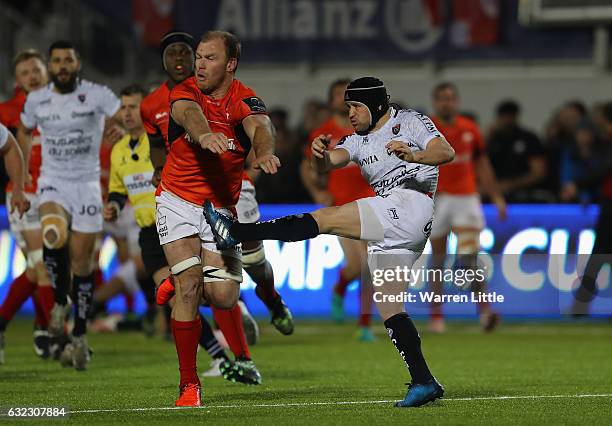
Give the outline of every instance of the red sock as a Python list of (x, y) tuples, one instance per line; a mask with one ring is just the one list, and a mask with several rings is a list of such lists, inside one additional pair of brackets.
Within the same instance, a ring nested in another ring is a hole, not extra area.
[(53, 307), (55, 302), (54, 297), (54, 289), (50, 286), (38, 286), (36, 292), (37, 299), (39, 300), (42, 309), (43, 315), (43, 322), (39, 324), (44, 328), (47, 328), (49, 321), (50, 317), (50, 313)]
[(35, 325), (42, 328), (46, 328), (45, 325), (45, 315), (44, 310), (38, 295), (37, 291), (36, 290), (32, 296), (32, 299), (35, 311)]
[(360, 284), (360, 313), (358, 323), (359, 326), (364, 327), (369, 327), (372, 318), (373, 294), (374, 293), (372, 284), (366, 281), (365, 283), (363, 280)]
[(21, 307), (29, 297), (33, 295), (37, 285), (29, 280), (24, 271), (21, 275), (14, 279), (10, 286), (7, 297), (0, 308), (0, 316), (8, 322), (12, 319), (15, 314)]
[(104, 281), (103, 277), (103, 273), (101, 269), (97, 268), (93, 271), (94, 277), (94, 291), (98, 289), (99, 287), (103, 285)]
[(213, 316), (219, 328), (223, 333), (233, 354), (238, 358), (239, 357), (250, 359), (250, 354), (244, 331), (242, 320), (242, 315), (239, 306), (236, 305), (231, 309), (226, 310), (222, 309), (212, 308)]
[(432, 320), (443, 319), (442, 305), (438, 304), (432, 304), (430, 307), (430, 317)]
[(340, 296), (344, 297), (347, 288), (349, 283), (351, 282), (346, 279), (345, 279), (342, 273), (344, 271), (341, 271), (340, 276), (338, 281), (335, 285), (333, 289), (334, 293)]
[(202, 329), (201, 323), (199, 317), (192, 321), (181, 321), (171, 320), (171, 325), (172, 329), (179, 362), (180, 380), (180, 386), (182, 387), (188, 384), (201, 384), (197, 372), (197, 350)]
[(479, 314), (488, 314), (490, 311), (490, 307), (489, 302), (484, 301), (480, 301), (478, 302), (477, 303), (477, 310)]

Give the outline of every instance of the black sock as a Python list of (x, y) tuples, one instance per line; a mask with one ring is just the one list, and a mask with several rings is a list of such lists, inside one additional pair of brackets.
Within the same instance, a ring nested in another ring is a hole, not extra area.
[(93, 298), (93, 284), (94, 278), (93, 273), (87, 276), (79, 276), (75, 275), (73, 279), (73, 293), (75, 308), (75, 320), (73, 332), (73, 336), (80, 336), (86, 333), (87, 321), (90, 315)]
[(155, 287), (155, 282), (151, 276), (147, 276), (144, 278), (138, 279), (139, 285), (142, 291), (144, 296), (147, 303), (147, 318), (154, 317), (156, 312)]
[(384, 324), (394, 345), (395, 345), (408, 367), (413, 383), (426, 383), (433, 379), (422, 353), (421, 348), (421, 341), (417, 329), (407, 313), (399, 313), (386, 320)]
[(43, 257), (45, 266), (51, 283), (54, 288), (55, 300), (56, 304), (65, 305), (67, 302), (67, 297), (70, 286), (70, 261), (68, 244), (60, 249), (50, 249), (46, 247), (43, 248)]
[(212, 328), (204, 316), (200, 314), (200, 318), (202, 326), (202, 330), (199, 342), (201, 346), (205, 348), (205, 349), (211, 357), (215, 359), (218, 358), (228, 359), (227, 355), (225, 354), (224, 350), (214, 335)]
[(0, 332), (4, 332), (5, 331), (8, 324), (8, 320), (7, 322), (3, 317), (0, 316)]
[(291, 215), (265, 222), (249, 223), (242, 223), (236, 222), (231, 226), (230, 231), (231, 235), (236, 239), (240, 241), (275, 240), (288, 242), (305, 240), (313, 238), (319, 235), (319, 228), (317, 223), (311, 215), (307, 213), (305, 214)]

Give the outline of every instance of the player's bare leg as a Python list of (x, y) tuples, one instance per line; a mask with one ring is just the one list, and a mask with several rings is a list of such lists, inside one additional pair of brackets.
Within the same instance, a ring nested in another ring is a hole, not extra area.
[(168, 243), (163, 246), (165, 255), (172, 272), (176, 295), (172, 312), (171, 326), (174, 337), (179, 363), (180, 379), (179, 389), (180, 395), (176, 402), (176, 406), (201, 406), (200, 396), (201, 390), (200, 380), (197, 374), (197, 350), (201, 328), (201, 323), (199, 319), (198, 308), (203, 291), (202, 280), (202, 261), (200, 255), (200, 238), (196, 235), (183, 238)]
[[(477, 262), (477, 257), (480, 247), (480, 229), (467, 227), (454, 227), (453, 231), (457, 237), (457, 251), (459, 263), (463, 268), (470, 269), (475, 269), (478, 267)], [(491, 332), (499, 325), (500, 319), (500, 315), (492, 310), (489, 303), (485, 301), (480, 301), (477, 306), (480, 317), (480, 321), (483, 331), (487, 332)], [(480, 281), (471, 283), (471, 291), (477, 294), (483, 293), (487, 291), (487, 285), (486, 281)]]
[[(237, 223), (231, 218), (215, 210), (211, 203), (207, 201), (204, 206), (204, 215), (212, 230), (218, 245), (224, 248), (237, 244), (241, 241), (273, 239), (284, 241), (294, 241), (313, 238), (322, 233), (366, 240), (384, 240), (384, 228), (367, 202), (362, 205), (364, 217), (361, 217), (361, 209), (355, 201), (338, 207), (327, 207), (308, 214), (293, 215), (266, 222), (251, 224)], [(425, 362), (420, 348), (421, 344), (419, 335), (410, 317), (405, 313), (403, 304), (397, 303), (384, 303), (377, 306), (394, 345), (405, 360), (413, 380), (406, 397), (396, 406), (405, 407), (419, 406), (442, 396), (443, 389), (430, 373)], [(393, 268), (398, 265), (412, 266), (418, 255), (407, 256), (405, 262), (395, 256), (383, 253), (369, 264), (370, 270)], [(406, 284), (398, 284), (391, 282), (384, 291), (388, 294), (398, 294), (406, 290)]]
[[(269, 310), (271, 315), (271, 324), (284, 335), (289, 335), (293, 333), (294, 329), (293, 319), (290, 311), (284, 303), (280, 294), (276, 291), (274, 283), (274, 276), (272, 267), (265, 257), (265, 253), (262, 241), (249, 241), (242, 244), (242, 258), (243, 266), (245, 270), (256, 284), (255, 292)], [(248, 337), (248, 330), (245, 329)], [(253, 319), (253, 324), (256, 324)]]
[(43, 249), (42, 238), (40, 229), (23, 231), (21, 236), (25, 239), (27, 253), (26, 256), (28, 268), (34, 276), (37, 284), (36, 292), (33, 298), (36, 312), (34, 338), (34, 349), (37, 355), (43, 358), (49, 357), (50, 353), (48, 327), (50, 318), (50, 314), (54, 304), (54, 292), (48, 277), (43, 260)]
[[(447, 243), (447, 236), (445, 235), (440, 237), (430, 237), (430, 241), (432, 249), (431, 266), (432, 270), (443, 269), (446, 257)], [(432, 302), (430, 308), (430, 322), (429, 327), (431, 332), (438, 333), (443, 333), (446, 331), (446, 327), (443, 314), (443, 305), (440, 303)], [(443, 295), (443, 285), (442, 281), (437, 279), (438, 278), (436, 274), (434, 274), (434, 279), (429, 284), (433, 292), (437, 295)]]
[(224, 252), (215, 252), (202, 248), (202, 256), (205, 262), (204, 273), (204, 296), (211, 306), (215, 321), (223, 333), (236, 359), (234, 363), (227, 361), (220, 365), (220, 370), (224, 378), (233, 382), (237, 381), (247, 384), (261, 384), (261, 376), (252, 360), (244, 330), (241, 310), (237, 304), (240, 291), (239, 284), (242, 280), (242, 266), (240, 260), (233, 251)]
[(54, 303), (53, 289), (50, 285), (44, 266), (42, 258), (42, 241), (40, 229), (20, 231), (21, 237), (25, 243), (24, 252), (26, 259), (26, 270), (10, 284), (8, 295), (0, 308), (0, 364), (4, 364), (4, 332), (14, 315), (31, 296), (36, 309), (35, 326), (33, 337), (34, 352), (41, 358), (48, 358), (50, 354), (49, 349), (49, 337), (47, 329), (51, 310)]

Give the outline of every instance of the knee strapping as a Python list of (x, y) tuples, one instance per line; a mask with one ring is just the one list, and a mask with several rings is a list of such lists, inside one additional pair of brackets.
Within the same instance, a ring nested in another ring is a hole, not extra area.
[(179, 262), (170, 268), (173, 275), (177, 275), (181, 273), (194, 266), (201, 265), (201, 260), (199, 256), (194, 256)]
[(35, 268), (38, 263), (43, 261), (43, 249), (41, 248), (42, 249), (33, 250), (28, 252), (27, 255), (27, 267), (30, 268)]
[(203, 280), (205, 283), (210, 282), (228, 281), (229, 280), (239, 283), (243, 282), (241, 267), (229, 267), (226, 271), (226, 269), (216, 267), (208, 266), (203, 266)]
[(462, 255), (477, 254), (480, 248), (479, 239), (479, 233), (474, 231), (475, 232), (462, 232), (457, 234), (457, 254)]
[[(50, 249), (57, 249), (61, 248), (66, 244), (68, 237), (68, 225), (65, 217), (60, 214), (47, 214), (41, 217), (41, 222), (43, 241), (44, 246)], [(50, 234), (51, 234), (55, 237), (53, 238)]]
[(263, 264), (266, 260), (264, 247), (261, 242), (256, 248), (248, 250), (243, 250), (242, 255), (242, 259), (243, 267), (246, 268)]

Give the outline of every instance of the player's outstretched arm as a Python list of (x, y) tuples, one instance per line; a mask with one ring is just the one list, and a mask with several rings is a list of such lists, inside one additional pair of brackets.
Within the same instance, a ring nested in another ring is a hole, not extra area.
[(213, 133), (203, 112), (200, 106), (195, 102), (187, 100), (176, 100), (171, 107), (171, 115), (174, 121), (185, 129), (190, 136), (192, 141), (198, 144), (203, 148), (217, 154), (221, 154), (229, 149), (229, 140), (223, 133)]
[(329, 143), (331, 142), (331, 135), (320, 135), (314, 139), (311, 145), (312, 158), (311, 163), (312, 167), (318, 172), (323, 173), (335, 168), (340, 168), (346, 166), (350, 161), (350, 155), (348, 151), (342, 148), (339, 148), (328, 150)]
[(21, 217), (29, 208), (29, 202), (24, 194), (25, 168), (24, 157), (23, 159), (22, 151), (14, 137), (10, 134), (8, 134), (8, 142), (0, 151), (0, 156), (4, 156), (5, 166), (9, 177), (13, 184), (13, 193), (10, 210), (11, 214), (16, 209), (18, 210)]
[(247, 135), (251, 141), (255, 155), (252, 165), (254, 169), (259, 169), (268, 174), (275, 174), (280, 166), (280, 160), (275, 155), (275, 131), (270, 119), (267, 115), (259, 114), (255, 114), (247, 116), (243, 119), (242, 124)]
[(413, 152), (408, 145), (400, 141), (392, 141), (387, 144), (386, 147), (389, 152), (394, 154), (399, 158), (406, 162), (423, 164), (435, 166), (449, 162), (453, 160), (455, 156), (454, 150), (444, 138), (440, 137), (436, 137), (428, 142), (425, 150)]

